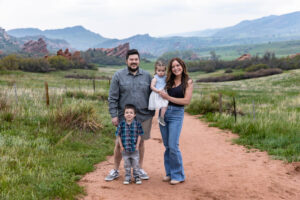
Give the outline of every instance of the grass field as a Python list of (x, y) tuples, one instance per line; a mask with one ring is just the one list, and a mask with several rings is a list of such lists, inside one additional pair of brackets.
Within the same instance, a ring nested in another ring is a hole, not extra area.
[[(70, 71), (56, 72), (47, 74), (27, 73), (18, 71), (0, 72), (0, 162), (0, 199), (69, 199), (74, 199), (77, 194), (84, 191), (75, 182), (80, 179), (81, 175), (93, 170), (93, 164), (100, 162), (113, 152), (114, 128), (111, 124), (106, 100), (109, 86), (107, 81), (96, 81), (96, 91), (94, 95), (92, 80), (64, 79), (65, 74), (75, 73), (103, 75), (98, 71), (75, 70)], [(70, 118), (76, 119), (78, 124), (82, 121), (83, 126), (95, 128), (99, 125), (101, 129), (95, 131), (91, 129), (80, 127), (65, 127), (63, 121)], [(48, 82), (49, 86), (50, 106), (46, 107), (44, 81)], [(17, 96), (15, 95), (14, 82), (16, 83)], [(66, 94), (79, 94), (72, 97)]]
[[(115, 66), (113, 67), (101, 67), (98, 71), (82, 70), (74, 70), (54, 72), (45, 74), (16, 71), (0, 71), (0, 199), (73, 199), (84, 190), (77, 185), (76, 181), (80, 179), (81, 175), (93, 170), (93, 164), (104, 160), (106, 156), (113, 154), (114, 128), (111, 124), (108, 112), (107, 98), (109, 85), (108, 80), (96, 80), (96, 90), (94, 94), (92, 80), (63, 78), (67, 75), (82, 74), (90, 76), (104, 76), (111, 77), (115, 71), (125, 66)], [(294, 70), (278, 75), (256, 79), (222, 83), (195, 83), (192, 106), (198, 103), (214, 94), (223, 93), (223, 100), (229, 102), (235, 96), (238, 110), (244, 112), (243, 116), (238, 115), (236, 124), (231, 114), (209, 113), (203, 116), (213, 126), (231, 130), (241, 136), (234, 142), (266, 151), (277, 159), (282, 159), (290, 162), (300, 160), (300, 93), (299, 89), (300, 81), (300, 70)], [(194, 79), (210, 76), (221, 75), (225, 71), (218, 71), (210, 74), (198, 72), (189, 74)], [(49, 83), (50, 106), (46, 107), (44, 81)], [(154, 63), (141, 63), (142, 68), (153, 74), (154, 70)], [(74, 124), (67, 123), (69, 119), (79, 122)], [(253, 102), (255, 106), (255, 119), (253, 115)], [(75, 126), (79, 123), (83, 126)]]
[[(214, 99), (220, 93), (224, 94), (222, 98), (224, 102), (228, 102), (232, 106), (233, 96), (235, 97), (238, 112), (243, 113), (243, 115), (238, 115), (236, 123), (234, 116), (230, 113), (207, 113), (203, 116), (207, 121), (212, 122), (210, 126), (216, 126), (225, 129), (229, 129), (241, 136), (235, 142), (246, 146), (250, 148), (256, 148), (267, 152), (275, 158), (285, 160), (289, 162), (296, 161), (300, 161), (300, 91), (299, 87), (300, 83), (300, 70), (292, 70), (279, 75), (247, 80), (229, 82), (215, 83), (195, 83), (195, 87), (192, 104), (190, 106), (189, 112), (198, 114), (200, 106), (205, 104), (204, 98), (209, 100), (211, 105)], [(203, 74), (199, 74), (193, 77), (203, 76)], [(218, 108), (219, 102), (214, 102)], [(217, 72), (213, 75), (219, 74)]]

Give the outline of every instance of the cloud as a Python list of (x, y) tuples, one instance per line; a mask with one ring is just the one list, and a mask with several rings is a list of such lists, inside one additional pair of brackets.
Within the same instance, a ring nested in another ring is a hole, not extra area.
[(77, 25), (82, 25), (91, 30), (107, 37), (113, 37), (122, 38), (131, 36), (137, 34), (149, 33), (155, 36), (164, 35), (173, 33), (184, 32), (220, 27), (230, 26), (247, 19), (253, 19), (274, 14), (282, 14), (295, 11), (300, 8), (300, 1), (296, 0), (213, 0), (209, 1), (189, 0), (126, 0), (128, 1), (120, 0), (28, 0), (24, 1), (14, 0), (0, 0), (0, 26), (6, 29), (25, 27), (35, 27), (43, 29), (49, 29), (60, 28)]

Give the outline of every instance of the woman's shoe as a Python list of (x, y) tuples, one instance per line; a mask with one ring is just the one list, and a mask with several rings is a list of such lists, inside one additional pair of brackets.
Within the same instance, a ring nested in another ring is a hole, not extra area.
[(163, 176), (163, 181), (166, 182), (170, 181), (171, 179), (171, 177), (169, 176), (165, 176), (164, 178)]
[(184, 181), (171, 180), (170, 183), (171, 185), (175, 185), (183, 182)]

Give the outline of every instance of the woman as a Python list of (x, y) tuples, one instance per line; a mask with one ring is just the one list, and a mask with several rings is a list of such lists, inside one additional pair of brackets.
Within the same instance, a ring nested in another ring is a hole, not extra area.
[(185, 64), (180, 58), (174, 58), (169, 62), (166, 84), (167, 93), (163, 91), (159, 93), (162, 97), (169, 101), (169, 105), (165, 114), (165, 118), (166, 126), (160, 126), (160, 130), (162, 135), (163, 142), (165, 147), (164, 160), (166, 175), (163, 179), (163, 181), (170, 181), (170, 183), (174, 185), (183, 182), (185, 179), (181, 153), (179, 149), (179, 138), (181, 131), (183, 122), (184, 112), (184, 105), (188, 105), (191, 100), (193, 89), (193, 84), (192, 80), (188, 76)]

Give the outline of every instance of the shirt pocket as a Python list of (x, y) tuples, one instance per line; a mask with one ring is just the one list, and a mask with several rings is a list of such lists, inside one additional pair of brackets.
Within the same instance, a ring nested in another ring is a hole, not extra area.
[(139, 88), (145, 92), (149, 92), (150, 87), (150, 83), (149, 83), (145, 81), (139, 81), (138, 84), (138, 88)]
[(131, 87), (131, 82), (127, 81), (122, 82), (120, 84), (120, 88), (121, 92), (123, 92), (130, 91)]

